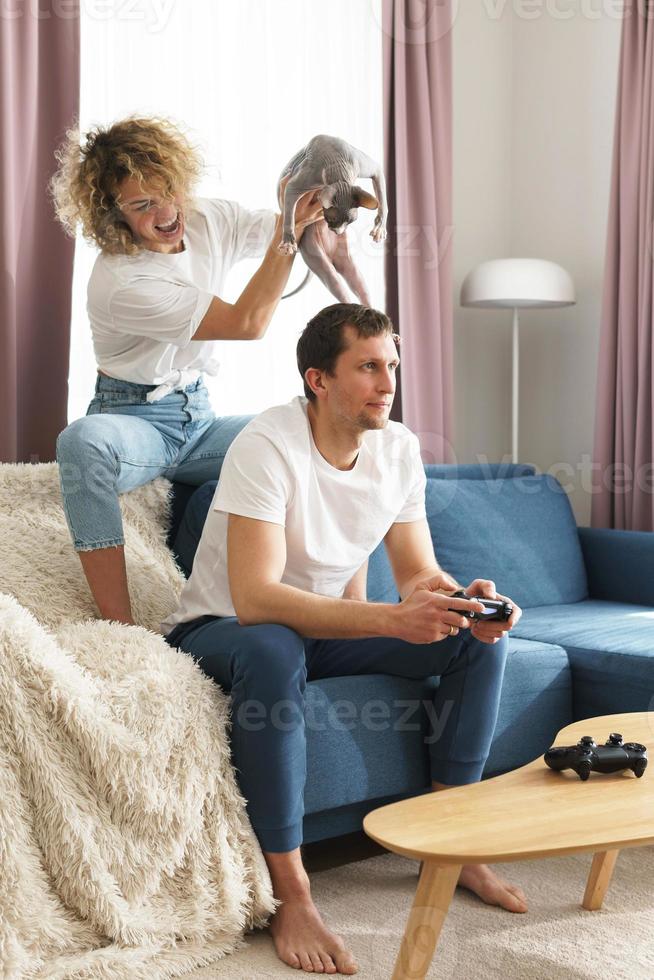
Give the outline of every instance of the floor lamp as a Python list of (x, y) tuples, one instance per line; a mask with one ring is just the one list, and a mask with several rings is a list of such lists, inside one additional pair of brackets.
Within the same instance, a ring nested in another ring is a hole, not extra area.
[(575, 293), (572, 278), (562, 267), (550, 261), (535, 259), (516, 258), (486, 261), (472, 269), (465, 278), (461, 290), (460, 303), (465, 307), (513, 309), (512, 398), (512, 459), (515, 464), (518, 460), (519, 345), (519, 309), (561, 307), (575, 303)]

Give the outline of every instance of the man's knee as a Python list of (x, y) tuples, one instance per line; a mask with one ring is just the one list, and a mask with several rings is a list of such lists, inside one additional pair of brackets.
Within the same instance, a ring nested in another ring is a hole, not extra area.
[(499, 658), (506, 656), (508, 648), (508, 635), (500, 636), (496, 643), (488, 643), (476, 638), (471, 635), (471, 641), (478, 645), (488, 653), (493, 653)]
[(507, 635), (499, 637), (496, 643), (488, 643), (475, 637), (470, 635), (468, 646), (468, 652), (470, 657), (487, 658), (491, 658), (499, 669), (503, 669), (505, 663), (507, 658), (509, 641)]
[[(500, 637), (496, 643), (487, 643), (477, 638), (468, 630), (462, 631), (457, 636), (459, 643), (455, 645), (455, 637), (450, 641), (452, 645), (449, 650), (449, 660), (446, 655), (447, 669), (462, 669), (476, 662), (480, 662), (487, 666), (495, 666), (499, 671), (503, 670), (506, 661), (508, 648), (508, 636)], [(425, 666), (425, 677), (429, 674), (438, 675), (442, 674), (444, 666), (443, 657), (446, 652), (443, 648), (443, 644), (448, 642), (449, 638), (444, 641), (439, 641), (424, 646)]]
[(244, 628), (236, 655), (237, 661), (233, 675), (232, 696), (238, 706), (233, 720), (239, 731), (256, 732), (272, 728), (281, 732), (295, 731), (304, 721), (304, 692), (306, 684), (306, 666), (303, 642), (300, 636), (291, 629), (277, 625), (261, 625)]
[(302, 639), (294, 630), (284, 626), (273, 624), (263, 624), (253, 626), (243, 627), (238, 654), (238, 661), (243, 673), (257, 678), (258, 682), (276, 686), (291, 681), (299, 681), (303, 684), (306, 679), (306, 666), (304, 646)]

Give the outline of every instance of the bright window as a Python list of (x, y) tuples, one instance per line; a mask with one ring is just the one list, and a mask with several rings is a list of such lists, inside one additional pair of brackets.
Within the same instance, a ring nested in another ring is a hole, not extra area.
[[(208, 174), (198, 189), (201, 196), (233, 199), (250, 208), (276, 207), (276, 183), (283, 165), (314, 135), (322, 132), (343, 137), (378, 160), (383, 159), (380, 0), (331, 0), (327, 5), (296, 0), (143, 0), (136, 4), (82, 4), (81, 130), (93, 123), (107, 124), (132, 113), (164, 115), (182, 124), (191, 139), (202, 147)], [(295, 364), (295, 344), (302, 327), (313, 314), (335, 300), (314, 277), (300, 295), (282, 301), (265, 338), (257, 342), (219, 342), (221, 372), (207, 381), (217, 415), (253, 413), (288, 400), (303, 389)], [(97, 252), (80, 239), (76, 245), (70, 378), (69, 421), (84, 415), (94, 387), (96, 369), (86, 311), (86, 287)], [(382, 247), (369, 238), (375, 212), (361, 210), (359, 219), (349, 230), (353, 251), (370, 289), (373, 305), (384, 307)], [(222, 298), (233, 302), (261, 261), (248, 259), (233, 268)], [(300, 283), (306, 268), (298, 257), (288, 289)]]

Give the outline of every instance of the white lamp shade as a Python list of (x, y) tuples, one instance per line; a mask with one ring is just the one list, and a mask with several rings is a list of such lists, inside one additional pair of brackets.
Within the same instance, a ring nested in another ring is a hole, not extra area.
[(573, 304), (575, 300), (574, 284), (570, 275), (559, 264), (539, 259), (514, 258), (486, 261), (477, 266), (468, 273), (462, 285), (460, 301), (462, 306), (488, 308), (559, 307)]

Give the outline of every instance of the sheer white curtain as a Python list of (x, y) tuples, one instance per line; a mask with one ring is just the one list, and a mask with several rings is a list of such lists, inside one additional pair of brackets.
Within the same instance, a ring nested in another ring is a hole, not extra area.
[[(281, 168), (310, 137), (321, 132), (341, 136), (379, 160), (383, 159), (380, 0), (312, 2), (295, 0), (144, 0), (139, 4), (117, 4), (108, 12), (104, 5), (82, 4), (81, 127), (110, 122), (132, 113), (164, 115), (179, 123), (202, 149), (208, 172), (200, 187), (201, 196), (231, 198), (250, 208), (276, 207), (275, 187)], [(298, 296), (282, 301), (265, 338), (257, 342), (220, 342), (221, 372), (208, 382), (216, 414), (253, 413), (287, 400), (303, 390), (295, 364), (295, 345), (301, 328), (314, 313), (335, 300), (315, 278)], [(69, 421), (84, 414), (95, 383), (95, 366), (86, 311), (86, 286), (97, 252), (80, 239), (76, 247), (70, 379)], [(369, 236), (375, 212), (361, 210), (359, 220), (349, 229), (354, 253), (369, 285), (374, 306), (383, 307), (383, 250)], [(223, 299), (234, 301), (259, 264), (257, 260), (246, 260), (232, 270)], [(306, 267), (298, 257), (288, 289), (300, 282)]]

